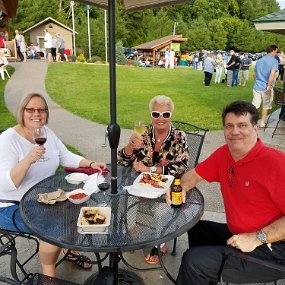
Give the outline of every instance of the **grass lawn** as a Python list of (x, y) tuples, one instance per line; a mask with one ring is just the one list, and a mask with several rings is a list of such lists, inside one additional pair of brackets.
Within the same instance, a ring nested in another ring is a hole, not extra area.
[[(172, 98), (175, 104), (175, 108), (173, 120), (179, 120), (193, 123), (199, 126), (208, 128), (212, 130), (222, 129), (221, 118), (221, 113), (224, 106), (230, 102), (240, 99), (251, 102), (253, 81), (252, 76), (252, 69), (250, 75), (250, 79), (246, 87), (240, 87), (228, 88), (225, 83), (217, 85), (213, 84), (214, 77), (210, 87), (203, 86), (203, 79), (204, 75), (202, 71), (195, 71), (191, 68), (179, 68), (172, 70), (168, 69), (150, 68), (145, 68), (130, 66), (117, 66), (117, 122), (123, 128), (127, 128), (132, 129), (134, 121), (139, 120), (150, 122), (148, 104), (151, 98), (157, 95), (166, 95)], [(109, 124), (110, 120), (109, 67), (103, 65), (81, 64), (70, 64), (50, 64), (46, 80), (46, 87), (48, 92), (52, 99), (64, 108), (80, 116), (95, 122)]]
[[(6, 84), (8, 80), (6, 76), (6, 78), (4, 82), (1, 78), (0, 81), (0, 112), (1, 116), (0, 123), (0, 130), (4, 130), (8, 128), (9, 127), (13, 126), (16, 124), (16, 120), (14, 116), (10, 113), (6, 107), (5, 101), (4, 98), (4, 91)], [(13, 67), (9, 66), (7, 67), (10, 75), (12, 75), (15, 69)]]

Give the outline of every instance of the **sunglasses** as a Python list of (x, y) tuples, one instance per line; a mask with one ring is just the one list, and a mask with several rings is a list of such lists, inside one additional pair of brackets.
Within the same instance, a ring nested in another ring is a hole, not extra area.
[(173, 114), (169, 111), (161, 112), (156, 111), (152, 111), (151, 113), (151, 117), (156, 119), (160, 117), (161, 116), (166, 119), (170, 118), (172, 115)]
[(39, 109), (33, 108), (25, 108), (25, 110), (29, 113), (35, 113), (37, 111), (41, 114), (45, 113), (49, 110), (42, 108), (37, 108)]
[(234, 173), (234, 166), (231, 166), (229, 170), (228, 183), (228, 185), (231, 189), (233, 187)]

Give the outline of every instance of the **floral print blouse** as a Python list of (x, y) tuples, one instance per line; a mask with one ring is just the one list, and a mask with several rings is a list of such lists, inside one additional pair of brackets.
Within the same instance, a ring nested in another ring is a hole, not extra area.
[(118, 151), (118, 163), (122, 165), (127, 166), (132, 165), (135, 160), (137, 159), (143, 162), (147, 166), (161, 166), (167, 167), (168, 174), (173, 175), (181, 175), (187, 170), (188, 164), (189, 154), (188, 150), (186, 134), (182, 131), (171, 126), (168, 134), (166, 138), (162, 144), (160, 149), (158, 153), (154, 153), (155, 140), (154, 129), (151, 124), (143, 135), (144, 140), (144, 144), (136, 151), (134, 151), (132, 155), (128, 155), (124, 152), (124, 148)]

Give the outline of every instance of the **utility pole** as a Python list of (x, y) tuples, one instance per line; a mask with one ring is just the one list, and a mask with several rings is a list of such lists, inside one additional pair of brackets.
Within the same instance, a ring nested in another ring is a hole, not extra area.
[(76, 59), (76, 53), (75, 38), (75, 30), (74, 15), (74, 1), (70, 1), (71, 10), (72, 14), (72, 19), (73, 35), (73, 60), (75, 63)]
[(89, 15), (90, 9), (90, 5), (87, 5), (87, 15), (88, 31), (88, 40), (89, 56), (89, 60), (91, 60), (91, 47), (90, 32), (90, 19)]
[(176, 27), (178, 24), (178, 22), (175, 22), (174, 24), (173, 33), (173, 37), (176, 33)]
[(105, 61), (106, 65), (108, 61), (108, 44), (107, 29), (107, 10), (105, 10)]

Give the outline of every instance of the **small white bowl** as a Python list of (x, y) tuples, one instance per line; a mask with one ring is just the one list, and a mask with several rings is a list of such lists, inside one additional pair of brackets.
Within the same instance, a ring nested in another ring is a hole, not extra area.
[(76, 173), (71, 173), (66, 176), (65, 179), (66, 179), (68, 183), (72, 184), (77, 185), (85, 181), (88, 177), (88, 175), (83, 173), (78, 173), (74, 172)]
[[(78, 228), (84, 232), (89, 233), (104, 232), (109, 225), (110, 225), (111, 217), (111, 208), (109, 207), (82, 207), (80, 211), (80, 212), (77, 223)], [(96, 210), (102, 215), (105, 217), (105, 220), (103, 224), (97, 224), (83, 225), (82, 222), (82, 218), (86, 210)]]
[[(74, 190), (65, 194), (65, 195), (69, 201), (75, 204), (80, 204), (85, 202), (90, 198), (90, 194), (86, 191), (83, 189), (79, 188), (79, 189)], [(76, 194), (80, 194), (78, 193), (82, 193), (86, 195), (85, 197), (77, 199), (73, 199), (71, 196)]]

